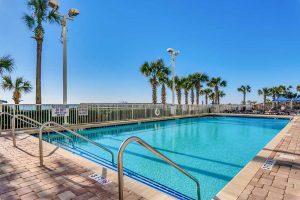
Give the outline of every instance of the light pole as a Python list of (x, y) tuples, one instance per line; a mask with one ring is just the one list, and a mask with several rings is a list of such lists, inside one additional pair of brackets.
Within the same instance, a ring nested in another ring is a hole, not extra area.
[(171, 56), (171, 60), (172, 72), (172, 105), (176, 104), (175, 103), (175, 59), (176, 57), (179, 53), (179, 51), (176, 51), (172, 48), (168, 48), (167, 51)]
[(78, 15), (80, 10), (72, 8), (68, 10), (68, 17), (67, 15), (63, 15), (57, 12), (59, 5), (56, 0), (50, 0), (48, 4), (53, 10), (53, 11), (57, 16), (61, 17), (62, 32), (63, 52), (63, 104), (67, 104), (67, 42), (66, 38), (67, 28), (67, 20), (69, 20), (73, 21), (74, 17)]

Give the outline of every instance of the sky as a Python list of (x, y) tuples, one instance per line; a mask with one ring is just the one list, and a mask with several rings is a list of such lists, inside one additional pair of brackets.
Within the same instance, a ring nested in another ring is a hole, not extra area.
[[(252, 92), (247, 96), (247, 100), (262, 101), (262, 97), (257, 96), (257, 90), (263, 87), (271, 87), (279, 84), (297, 86), (300, 82), (300, 0), (294, 0), (184, 0), (100, 0), (57, 0), (60, 4), (59, 12), (67, 13), (69, 8), (78, 8), (81, 14), (68, 23), (67, 43), (68, 47), (68, 103), (76, 103), (129, 102), (151, 102), (151, 88), (147, 78), (140, 74), (139, 68), (143, 62), (162, 58), (169, 67), (171, 58), (165, 50), (170, 47), (180, 51), (179, 55), (176, 60), (176, 75), (183, 76), (196, 72), (203, 72), (212, 77), (220, 76), (229, 83), (224, 90), (226, 96), (221, 103), (241, 103), (242, 95), (237, 92), (237, 88), (242, 85), (249, 84), (252, 88)], [(22, 14), (31, 12), (27, 9), (25, 0), (0, 0), (0, 56), (11, 55), (15, 60), (16, 65), (12, 77), (22, 76), (31, 81), (35, 88), (36, 43), (31, 37), (33, 33), (27, 29), (22, 20)], [(42, 55), (42, 103), (62, 103), (62, 45), (60, 41), (61, 26), (53, 24), (45, 24), (45, 36)], [(23, 104), (35, 103), (35, 89), (32, 93), (23, 95)], [(0, 90), (1, 98), (12, 102), (11, 93)], [(167, 90), (167, 101), (171, 103), (171, 91)]]

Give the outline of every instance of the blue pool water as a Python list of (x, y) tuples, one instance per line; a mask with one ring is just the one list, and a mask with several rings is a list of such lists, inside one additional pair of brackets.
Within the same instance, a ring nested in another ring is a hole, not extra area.
[[(213, 198), (265, 145), (288, 123), (288, 120), (259, 118), (223, 117), (203, 117), (201, 118), (193, 118), (136, 124), (79, 130), (77, 132), (92, 140), (104, 145), (114, 152), (116, 161), (119, 145), (126, 139), (131, 136), (136, 136), (141, 138), (189, 172), (199, 180), (201, 185), (201, 197), (206, 200)], [(132, 143), (127, 148), (124, 155), (124, 167), (138, 174), (148, 178), (183, 194), (189, 197), (196, 198), (196, 184), (171, 166), (165, 163), (138, 144)], [(110, 155), (97, 147), (78, 138), (75, 142), (75, 146), (92, 153), (106, 160), (111, 160)], [(52, 142), (61, 137), (51, 133)]]

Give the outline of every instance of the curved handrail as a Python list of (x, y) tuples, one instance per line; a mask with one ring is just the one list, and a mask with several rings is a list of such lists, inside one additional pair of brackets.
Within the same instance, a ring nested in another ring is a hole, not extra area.
[(112, 151), (105, 147), (83, 136), (55, 122), (50, 122), (52, 121), (42, 124), (41, 128), (40, 126), (39, 137), (39, 152), (40, 162), (40, 166), (43, 166), (43, 155), (42, 138), (42, 132), (45, 127), (52, 124), (57, 126), (80, 138), (88, 142), (93, 144), (98, 147), (106, 151), (111, 154), (112, 158), (112, 164), (114, 164), (114, 155)]
[(123, 176), (123, 155), (124, 151), (128, 144), (132, 142), (136, 142), (143, 146), (151, 152), (156, 155), (163, 160), (174, 167), (175, 168), (191, 179), (196, 183), (197, 189), (197, 199), (199, 200), (201, 199), (200, 192), (200, 184), (198, 180), (193, 176), (189, 173), (180, 167), (175, 163), (171, 160), (156, 150), (140, 138), (134, 136), (125, 140), (121, 145), (119, 149), (118, 158), (118, 175), (119, 195), (119, 200), (123, 200), (124, 199), (123, 192), (124, 183)]
[[(15, 115), (15, 119), (18, 119), (24, 122), (32, 125), (35, 126), (34, 124), (20, 118), (18, 117), (22, 117), (26, 119), (31, 121), (32, 122), (36, 123), (37, 125), (42, 126), (43, 124), (31, 118), (21, 114), (17, 114), (19, 115)], [(50, 127), (45, 127), (48, 129), (62, 136), (67, 138), (73, 142), (73, 139), (70, 137)]]

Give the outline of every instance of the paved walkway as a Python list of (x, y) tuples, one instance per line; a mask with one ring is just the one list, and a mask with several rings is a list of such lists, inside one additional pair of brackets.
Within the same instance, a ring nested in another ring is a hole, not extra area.
[[(97, 199), (106, 200), (118, 199), (118, 189), (117, 184), (113, 182), (104, 186), (87, 177), (94, 172), (88, 170), (55, 152), (55, 149), (47, 147), (47, 145), (44, 145), (45, 167), (39, 167), (38, 150), (38, 146), (37, 139), (27, 135), (25, 135), (17, 140), (17, 144), (18, 148), (13, 148), (12, 145), (11, 137), (7, 136), (0, 136), (0, 200), (9, 200), (26, 199), (30, 200), (39, 199), (58, 199), (65, 200), (72, 199), (93, 200)], [(129, 200), (138, 200), (143, 199), (132, 192), (125, 189), (124, 194), (125, 198)]]
[(276, 164), (274, 166), (271, 171), (261, 169), (257, 172), (241, 195), (239, 196), (238, 200), (258, 200), (262, 199), (273, 200), (300, 200), (300, 117), (297, 117), (297, 119), (293, 121), (293, 123), (291, 127), (277, 146), (275, 150), (271, 154), (270, 159), (276, 160)]

